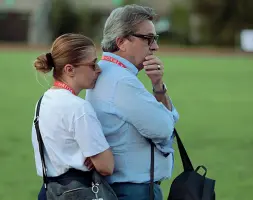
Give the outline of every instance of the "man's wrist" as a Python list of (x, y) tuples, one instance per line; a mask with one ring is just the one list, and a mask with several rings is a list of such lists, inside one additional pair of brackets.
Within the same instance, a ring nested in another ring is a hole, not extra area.
[(166, 85), (162, 82), (160, 83), (159, 83), (155, 85), (153, 85), (153, 93), (156, 94), (165, 94), (167, 91)]

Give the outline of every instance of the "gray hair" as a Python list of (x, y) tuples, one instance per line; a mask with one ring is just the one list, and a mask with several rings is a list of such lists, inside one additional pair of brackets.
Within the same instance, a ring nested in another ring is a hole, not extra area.
[(137, 30), (137, 26), (141, 23), (146, 20), (150, 20), (152, 21), (155, 19), (156, 15), (153, 9), (149, 7), (145, 7), (138, 5), (132, 4), (134, 5), (125, 5), (127, 6), (117, 8), (113, 10), (108, 18), (105, 23), (103, 34), (103, 37), (101, 45), (102, 46), (102, 50), (106, 52), (114, 52), (118, 50), (118, 47), (116, 43), (116, 38), (119, 37), (123, 38), (128, 36), (132, 34)]

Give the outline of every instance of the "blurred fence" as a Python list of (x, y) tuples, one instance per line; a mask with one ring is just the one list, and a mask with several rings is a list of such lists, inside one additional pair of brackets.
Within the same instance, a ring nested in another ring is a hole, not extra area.
[(238, 47), (240, 44), (240, 35), (243, 29), (253, 29), (253, 0), (158, 0), (154, 1), (150, 0), (90, 0), (0, 0), (0, 25), (1, 29), (0, 36), (0, 41), (21, 42), (32, 44), (48, 44), (56, 37), (61, 34), (68, 32), (77, 32), (82, 33), (92, 38), (97, 42), (101, 41), (103, 25), (107, 17), (113, 8), (121, 5), (133, 3), (154, 7), (161, 18), (155, 24), (163, 44), (177, 44), (193, 46), (203, 45), (214, 46)]

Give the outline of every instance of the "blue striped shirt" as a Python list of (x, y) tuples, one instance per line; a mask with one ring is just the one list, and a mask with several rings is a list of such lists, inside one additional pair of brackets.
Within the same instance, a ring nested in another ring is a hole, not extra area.
[[(138, 70), (134, 65), (127, 60), (119, 56), (112, 53), (106, 52), (102, 55), (114, 57), (128, 67), (123, 68), (116, 64), (105, 60), (100, 60), (98, 64), (102, 70), (102, 72), (97, 81), (95, 88), (86, 91), (86, 98), (93, 106), (98, 118), (102, 124), (102, 128), (108, 142), (112, 149), (115, 161), (115, 167), (113, 175), (107, 177), (108, 183), (121, 182), (125, 182), (142, 183), (149, 182), (150, 178), (150, 154), (151, 148), (150, 144), (147, 140), (147, 138), (152, 140), (156, 146), (155, 151), (155, 181), (163, 180), (170, 177), (173, 167), (173, 162), (172, 135), (175, 124), (179, 117), (178, 113), (173, 105), (172, 113), (162, 103), (158, 102), (152, 94), (146, 90), (144, 86), (137, 77)], [(168, 157), (164, 156), (164, 153), (170, 153)]]

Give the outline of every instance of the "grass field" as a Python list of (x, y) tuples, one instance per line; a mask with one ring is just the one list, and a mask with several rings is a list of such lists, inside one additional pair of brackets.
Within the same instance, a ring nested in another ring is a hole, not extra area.
[[(253, 160), (253, 105), (253, 77), (253, 60), (248, 57), (229, 57), (185, 56), (184, 55), (161, 57), (166, 66), (165, 79), (170, 95), (180, 114), (180, 118), (177, 127), (194, 165), (204, 164), (208, 169), (208, 176), (217, 180), (216, 191), (218, 200), (251, 200), (253, 196), (253, 174), (252, 170)], [(0, 116), (0, 137), (1, 141), (0, 150), (0, 161), (1, 165), (0, 176), (0, 200), (33, 200), (37, 198), (37, 194), (41, 184), (41, 180), (36, 174), (31, 141), (31, 128), (35, 103), (48, 86), (40, 75), (39, 79), (45, 88), (39, 85), (36, 80), (35, 72), (32, 67), (32, 62), (39, 52), (3, 51), (0, 54), (0, 89), (1, 93)], [(180, 173), (182, 169), (177, 152), (176, 154), (176, 164), (173, 178)], [(146, 76), (141, 72), (140, 77), (150, 91), (151, 86)], [(165, 196), (168, 194), (170, 181), (162, 183)]]

